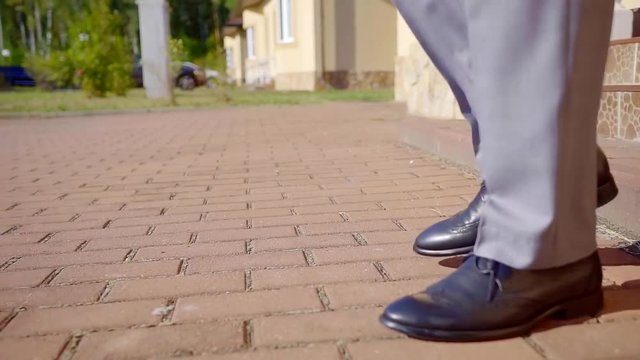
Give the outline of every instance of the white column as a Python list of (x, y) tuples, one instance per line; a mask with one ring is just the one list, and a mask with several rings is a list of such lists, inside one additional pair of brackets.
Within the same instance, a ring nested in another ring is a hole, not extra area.
[(171, 73), (170, 64), (169, 37), (170, 39), (168, 5), (166, 0), (137, 0), (139, 9), (141, 42), (143, 73), (143, 80), (147, 95), (150, 99), (160, 99), (173, 100), (173, 81)]

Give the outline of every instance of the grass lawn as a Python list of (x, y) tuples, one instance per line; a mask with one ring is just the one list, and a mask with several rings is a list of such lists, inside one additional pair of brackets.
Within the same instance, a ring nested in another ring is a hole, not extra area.
[(393, 90), (332, 90), (313, 92), (281, 92), (265, 90), (229, 89), (217, 89), (199, 88), (193, 91), (175, 90), (176, 104), (172, 105), (165, 101), (154, 101), (147, 99), (143, 89), (134, 89), (125, 97), (88, 98), (80, 91), (61, 91), (47, 92), (31, 89), (19, 89), (8, 91), (0, 91), (0, 115), (17, 114), (41, 114), (67, 112), (79, 112), (158, 109), (167, 108), (204, 108), (230, 106), (241, 106), (305, 104), (320, 103), (330, 101), (391, 101), (393, 97)]

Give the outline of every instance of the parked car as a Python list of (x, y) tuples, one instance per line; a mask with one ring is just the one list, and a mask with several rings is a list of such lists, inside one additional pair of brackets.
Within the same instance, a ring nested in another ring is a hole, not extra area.
[(1, 82), (9, 86), (19, 86), (32, 87), (36, 85), (35, 81), (31, 75), (27, 71), (24, 67), (16, 66), (8, 66), (4, 67), (0, 67), (0, 78), (3, 79)]
[(207, 82), (207, 87), (212, 88), (216, 88), (219, 84), (221, 80), (221, 77), (219, 72), (215, 70), (209, 69), (205, 69), (205, 73)]
[[(207, 82), (207, 77), (205, 71), (195, 64), (187, 62), (183, 62), (181, 65), (175, 80), (175, 85), (184, 90), (192, 90), (197, 87), (205, 85)], [(136, 86), (141, 87), (143, 86), (143, 67), (141, 62), (137, 61), (134, 66), (133, 75), (133, 79)]]

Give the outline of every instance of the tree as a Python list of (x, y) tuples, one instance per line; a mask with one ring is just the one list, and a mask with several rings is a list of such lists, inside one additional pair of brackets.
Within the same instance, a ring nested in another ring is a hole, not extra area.
[[(92, 0), (0, 0), (0, 33), (3, 33), (4, 44), (0, 44), (14, 55), (5, 61), (15, 64), (22, 63), (25, 54), (49, 57), (53, 51), (68, 49), (70, 42), (70, 28), (82, 19), (89, 10)], [(231, 11), (239, 0), (168, 0), (171, 8), (171, 29), (172, 37), (183, 40), (189, 59), (194, 60), (220, 55), (222, 46), (222, 28), (227, 20)], [(140, 47), (139, 40), (137, 4), (135, 0), (107, 0), (109, 8), (122, 16), (117, 30), (124, 36), (132, 54), (137, 55)]]
[(193, 60), (203, 62), (208, 66), (215, 66), (221, 62), (223, 38), (222, 28), (228, 19), (231, 11), (237, 4), (237, 0), (169, 0), (171, 11), (170, 23), (172, 37), (182, 40), (188, 57)]

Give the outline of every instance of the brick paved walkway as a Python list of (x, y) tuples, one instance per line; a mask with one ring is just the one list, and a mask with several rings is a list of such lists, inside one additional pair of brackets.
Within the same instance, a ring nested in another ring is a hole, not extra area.
[[(334, 104), (328, 105), (58, 119), (0, 121), (0, 308), (0, 359), (148, 359), (188, 358), (205, 359), (344, 360), (453, 358), (536, 359), (634, 358), (640, 355), (640, 262), (614, 249), (602, 250), (608, 287), (606, 311), (597, 319), (558, 328), (554, 322), (545, 324), (530, 337), (489, 343), (457, 345), (410, 341), (378, 325), (377, 317), (383, 305), (399, 296), (419, 290), (451, 271), (458, 261), (421, 258), (411, 252), (411, 243), (418, 230), (464, 207), (476, 191), (478, 181), (426, 154), (398, 143), (401, 107), (387, 104)], [(613, 243), (602, 239), (603, 247)]]

